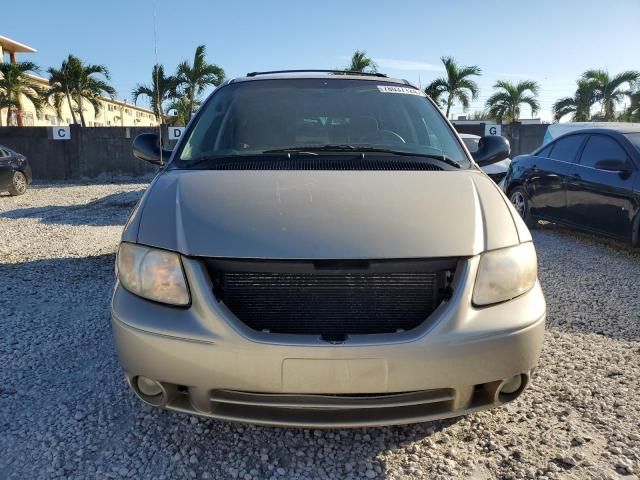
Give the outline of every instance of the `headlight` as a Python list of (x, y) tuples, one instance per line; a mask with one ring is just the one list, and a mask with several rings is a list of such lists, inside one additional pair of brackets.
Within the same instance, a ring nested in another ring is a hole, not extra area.
[(479, 306), (493, 304), (509, 300), (529, 291), (535, 284), (537, 277), (537, 261), (535, 249), (532, 242), (526, 242), (514, 247), (506, 248), (485, 253), (481, 256), (473, 294), (473, 303)]
[(129, 243), (121, 243), (117, 257), (117, 275), (124, 288), (137, 295), (154, 301), (176, 305), (188, 305), (190, 300), (187, 284), (183, 271), (179, 255), (175, 253)]

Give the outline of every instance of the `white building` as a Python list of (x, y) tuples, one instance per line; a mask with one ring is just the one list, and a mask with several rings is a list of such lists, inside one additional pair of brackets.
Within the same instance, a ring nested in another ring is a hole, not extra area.
[[(153, 111), (130, 104), (126, 101), (121, 101), (102, 96), (100, 101), (101, 107), (99, 112), (95, 112), (93, 106), (88, 102), (83, 102), (83, 112), (87, 126), (91, 127), (106, 126), (157, 126), (158, 122)], [(60, 116), (51, 105), (45, 106), (41, 111), (37, 111), (31, 102), (23, 97), (20, 112), (15, 109), (10, 113), (10, 124), (20, 126), (37, 126), (68, 125), (72, 123), (72, 117), (68, 102), (64, 100)], [(8, 61), (15, 63), (17, 53), (32, 53), (38, 50), (6, 37), (0, 35), (0, 62)], [(44, 88), (49, 88), (49, 80), (34, 75), (29, 76)], [(6, 126), (7, 116), (7, 109), (0, 109), (0, 126)], [(73, 101), (74, 111), (78, 110), (77, 104)], [(76, 121), (80, 121), (76, 112)]]

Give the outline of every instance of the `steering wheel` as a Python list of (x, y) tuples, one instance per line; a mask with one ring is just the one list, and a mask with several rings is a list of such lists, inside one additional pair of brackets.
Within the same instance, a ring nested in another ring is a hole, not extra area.
[(383, 129), (376, 131), (378, 132), (365, 135), (362, 139), (364, 141), (375, 141), (377, 140), (388, 141), (392, 143), (406, 143), (405, 139), (397, 133), (390, 130)]

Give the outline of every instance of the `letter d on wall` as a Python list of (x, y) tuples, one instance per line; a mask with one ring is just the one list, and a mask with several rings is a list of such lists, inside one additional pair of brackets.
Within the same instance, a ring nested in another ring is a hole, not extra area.
[(50, 128), (52, 128), (52, 139), (55, 140), (70, 140), (71, 136), (70, 126), (55, 126)]
[(169, 140), (175, 141), (180, 139), (181, 136), (185, 129), (185, 127), (169, 127), (168, 132), (168, 136)]

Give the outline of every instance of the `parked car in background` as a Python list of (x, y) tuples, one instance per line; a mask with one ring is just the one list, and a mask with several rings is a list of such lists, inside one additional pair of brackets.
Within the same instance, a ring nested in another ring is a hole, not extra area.
[(561, 136), (530, 154), (514, 158), (506, 178), (506, 192), (516, 209), (531, 228), (541, 219), (564, 224), (588, 231), (621, 239), (637, 245), (639, 241), (640, 217), (640, 126), (627, 124), (612, 128), (597, 128), (576, 130)]
[[(501, 186), (508, 170), (511, 160), (507, 158), (498, 162), (482, 166), (481, 169), (486, 173), (499, 185)], [(477, 151), (481, 136), (464, 133), (460, 133), (459, 135), (470, 153)]]
[(418, 87), (383, 75), (271, 72), (230, 80), (218, 87), (196, 114), (173, 152), (160, 150), (156, 134), (142, 134), (134, 140), (134, 156), (156, 164), (169, 161), (150, 186), (125, 227), (117, 258), (117, 281), (112, 298), (112, 325), (118, 354), (131, 388), (148, 404), (200, 415), (253, 423), (313, 427), (353, 427), (421, 422), (496, 407), (517, 398), (530, 381), (543, 342), (546, 305), (537, 276), (536, 254), (529, 231), (497, 186), (475, 166), (500, 161), (509, 155), (509, 143), (501, 136), (484, 137), (472, 160), (441, 111)]
[(0, 191), (7, 191), (12, 195), (21, 195), (25, 193), (32, 180), (32, 173), (31, 168), (26, 157), (0, 144)]

